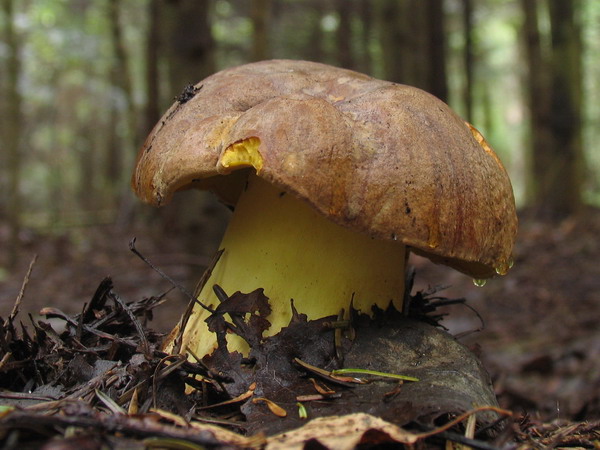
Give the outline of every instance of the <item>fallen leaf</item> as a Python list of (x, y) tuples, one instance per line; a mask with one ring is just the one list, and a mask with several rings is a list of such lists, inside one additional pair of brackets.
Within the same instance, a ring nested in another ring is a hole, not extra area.
[(352, 450), (361, 444), (367, 444), (371, 446), (389, 443), (413, 444), (419, 439), (417, 435), (410, 433), (391, 423), (365, 413), (356, 413), (351, 415), (326, 417), (312, 420), (302, 427), (267, 438), (266, 450), (299, 450), (304, 449), (307, 442), (317, 440), (325, 449), (346, 450)]
[(149, 411), (158, 415), (162, 418), (168, 420), (177, 425), (183, 427), (187, 427), (188, 423), (184, 418), (178, 415), (162, 409), (156, 408), (151, 408)]
[(266, 398), (263, 397), (253, 398), (252, 402), (255, 404), (262, 402), (263, 402), (267, 405), (271, 412), (277, 416), (282, 418), (287, 416), (287, 411), (283, 408), (278, 405), (274, 402)]

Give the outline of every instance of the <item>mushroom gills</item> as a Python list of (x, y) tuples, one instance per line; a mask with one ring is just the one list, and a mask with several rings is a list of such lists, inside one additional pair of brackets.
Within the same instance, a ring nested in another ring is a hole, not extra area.
[[(273, 312), (267, 318), (272, 325), (265, 334), (273, 335), (289, 324), (292, 314), (290, 298), (299, 313), (306, 314), (310, 320), (338, 314), (342, 308), (348, 313), (350, 305), (364, 313), (371, 313), (373, 305), (385, 310), (391, 302), (401, 311), (404, 291), (405, 246), (398, 242), (378, 240), (342, 227), (328, 220), (306, 203), (290, 193), (284, 193), (253, 173), (249, 175), (247, 186), (238, 202), (221, 244), (223, 253), (197, 298), (205, 304), (215, 306), (219, 303), (212, 288), (217, 283), (229, 296), (238, 290), (245, 294), (261, 287), (268, 298)], [(182, 349), (189, 348), (198, 356), (209, 354), (216, 346), (216, 337), (208, 330), (205, 320), (210, 314), (196, 305), (184, 332)], [(240, 337), (229, 334), (228, 349), (248, 353), (248, 346)]]

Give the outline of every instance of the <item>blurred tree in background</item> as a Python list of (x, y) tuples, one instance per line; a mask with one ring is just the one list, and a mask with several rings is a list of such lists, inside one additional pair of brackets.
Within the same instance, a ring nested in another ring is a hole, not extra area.
[[(146, 134), (183, 88), (222, 68), (265, 58), (304, 58), (359, 70), (377, 77), (418, 86), (445, 100), (486, 135), (509, 169), (520, 207), (532, 206), (541, 217), (557, 220), (582, 212), (584, 205), (600, 203), (600, 156), (596, 148), (600, 116), (600, 72), (600, 3), (590, 0), (306, 0), (52, 0), (1, 0), (0, 23), (0, 131), (0, 231), (11, 234), (7, 241), (17, 246), (20, 228), (46, 232), (89, 224), (130, 222), (141, 207), (127, 187), (136, 152)], [(220, 212), (200, 198), (176, 204), (157, 215), (145, 210), (144, 220), (160, 220), (166, 229), (181, 233), (201, 229), (210, 235), (203, 218)], [(0, 262), (9, 266), (14, 259), (14, 249)]]
[(5, 62), (6, 74), (2, 78), (5, 84), (1, 111), (3, 119), (2, 124), (2, 157), (0, 161), (3, 168), (3, 182), (0, 190), (6, 194), (1, 197), (6, 214), (0, 214), (0, 219), (7, 220), (9, 231), (9, 242), (7, 260), (7, 265), (12, 266), (17, 262), (18, 236), (20, 230), (21, 202), (20, 188), (21, 176), (21, 166), (22, 102), (19, 84), (22, 69), (20, 37), (15, 28), (15, 6), (13, 0), (2, 0), (2, 9), (5, 20), (4, 29), (5, 51), (6, 55)]
[[(529, 106), (531, 117), (531, 147), (532, 169), (530, 176), (532, 191), (532, 201), (539, 216), (549, 218), (562, 218), (580, 211), (583, 202), (582, 197), (584, 160), (582, 142), (582, 58), (581, 1), (551, 0), (544, 4), (535, 0), (522, 0), (528, 75)], [(547, 8), (549, 30), (544, 33), (540, 26), (543, 5)]]

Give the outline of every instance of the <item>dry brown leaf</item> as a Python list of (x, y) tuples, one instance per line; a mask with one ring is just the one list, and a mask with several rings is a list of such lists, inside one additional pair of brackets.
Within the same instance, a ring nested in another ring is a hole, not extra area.
[(149, 411), (158, 415), (163, 419), (168, 420), (177, 425), (183, 427), (188, 427), (188, 422), (184, 418), (178, 415), (165, 410), (151, 408)]
[(191, 421), (189, 426), (197, 430), (212, 433), (219, 442), (223, 444), (228, 444), (236, 447), (245, 448), (263, 448), (266, 442), (265, 435), (260, 433), (252, 436), (244, 436), (216, 425), (207, 424), (196, 421)]
[(274, 402), (266, 398), (263, 397), (253, 398), (252, 403), (256, 404), (260, 402), (264, 402), (268, 407), (271, 412), (277, 416), (282, 418), (287, 416), (287, 412), (285, 409), (278, 405)]
[(334, 416), (314, 419), (302, 427), (267, 438), (266, 450), (302, 450), (307, 441), (315, 439), (327, 449), (344, 450), (353, 450), (357, 445), (367, 442), (363, 440), (368, 431), (368, 444), (373, 444), (389, 442), (407, 444), (413, 444), (419, 439), (417, 435), (408, 432), (397, 426), (376, 417), (363, 413), (357, 413), (344, 416)]
[(128, 411), (127, 410), (128, 415), (132, 415), (137, 414), (139, 410), (138, 397), (139, 393), (138, 390), (139, 386), (136, 386), (133, 391), (133, 393), (129, 404)]
[(197, 408), (197, 410), (201, 410), (214, 408), (240, 402), (245, 400), (251, 397), (254, 393), (256, 387), (256, 383), (252, 383), (247, 391), (234, 398), (218, 403), (200, 407)]
[(323, 385), (319, 384), (314, 378), (310, 378), (311, 383), (312, 382), (313, 386), (318, 393), (327, 396), (335, 394), (336, 392)]

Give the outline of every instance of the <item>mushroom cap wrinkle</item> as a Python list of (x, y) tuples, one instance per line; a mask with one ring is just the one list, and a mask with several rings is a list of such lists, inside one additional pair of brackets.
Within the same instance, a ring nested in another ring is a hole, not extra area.
[(140, 150), (132, 180), (133, 189), (142, 200), (155, 205), (165, 205), (176, 191), (191, 187), (211, 189), (225, 202), (234, 204), (244, 185), (248, 167), (253, 168), (259, 177), (305, 201), (334, 223), (379, 239), (399, 242), (436, 262), (447, 264), (475, 278), (485, 278), (508, 270), (517, 227), (514, 198), (509, 178), (500, 160), (478, 131), (459, 117), (442, 101), (417, 88), (375, 79), (356, 72), (308, 61), (270, 60), (226, 69), (203, 80), (195, 86), (193, 98), (181, 98), (167, 111), (148, 137)]

